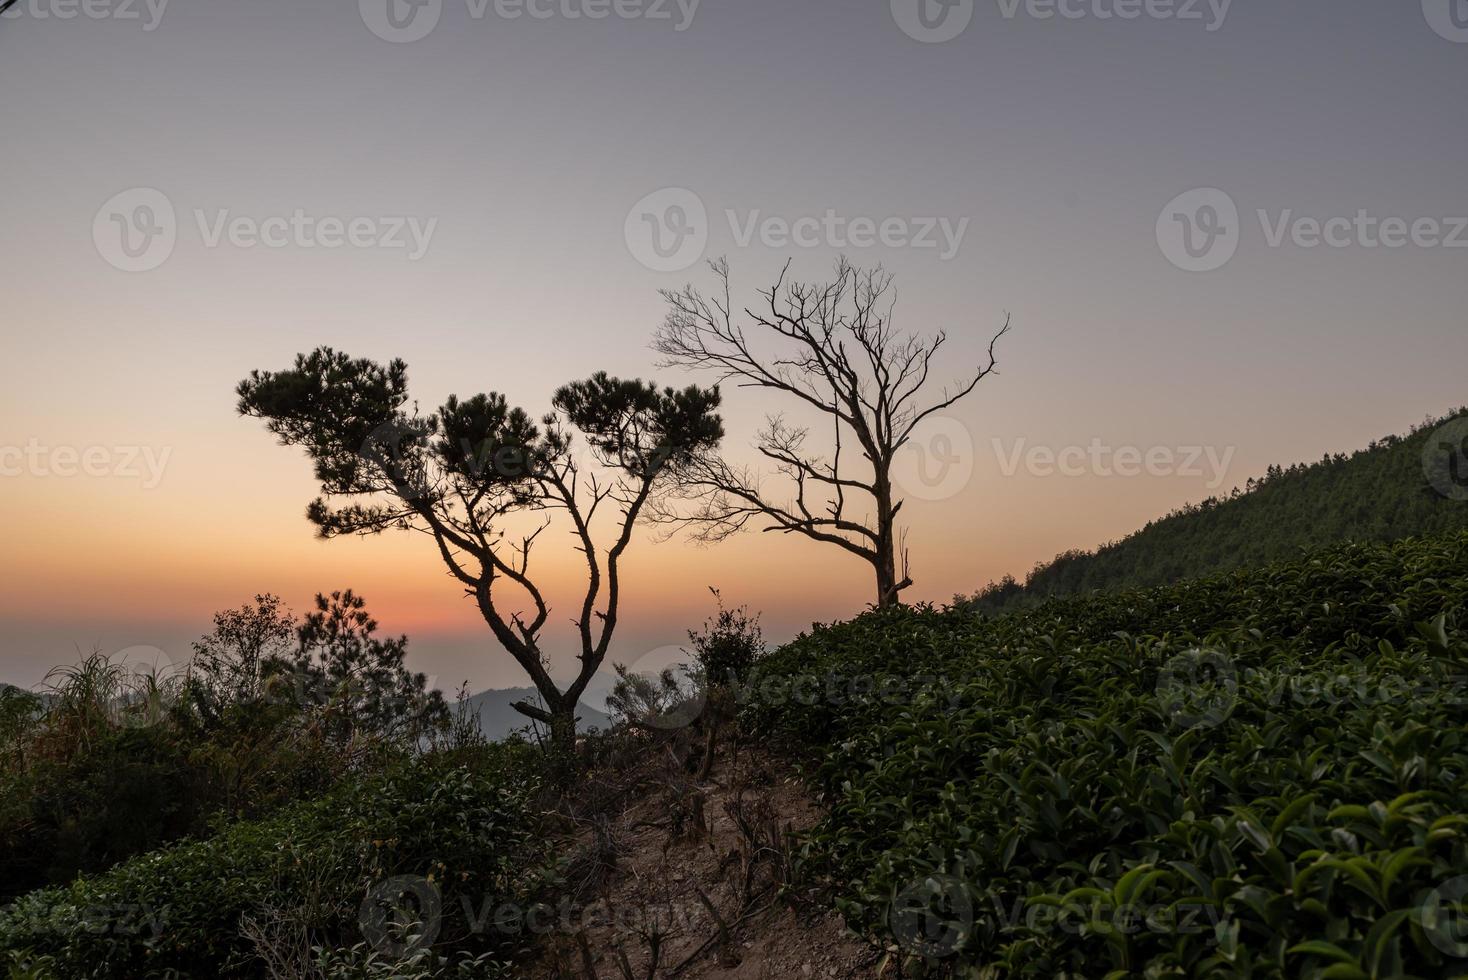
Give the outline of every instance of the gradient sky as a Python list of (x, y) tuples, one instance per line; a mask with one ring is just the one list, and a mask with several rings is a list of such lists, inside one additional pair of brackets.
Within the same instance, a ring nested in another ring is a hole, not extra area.
[[(0, 447), (107, 447), (109, 475), (62, 476), (30, 466), (0, 479), (5, 518), (0, 679), (30, 685), (81, 649), (154, 648), (179, 659), (216, 610), (268, 589), (301, 611), (315, 591), (353, 586), (390, 631), (411, 634), (414, 661), (443, 685), (510, 686), (522, 681), (423, 540), (402, 536), (322, 543), (302, 515), (314, 490), (307, 461), (234, 412), (233, 385), (252, 368), (277, 368), (319, 343), (408, 364), (416, 397), (429, 409), (449, 394), (497, 390), (539, 415), (556, 385), (599, 369), (687, 383), (679, 372), (655, 372), (648, 341), (663, 312), (657, 289), (710, 281), (702, 265), (670, 273), (647, 269), (623, 233), (633, 204), (664, 187), (691, 189), (708, 209), (706, 257), (728, 255), (744, 299), (792, 259), (798, 278), (820, 278), (840, 252), (895, 273), (900, 327), (949, 331), (951, 369), (970, 367), (1007, 311), (1014, 318), (1000, 366), (939, 433), (972, 445), (938, 500), (909, 502), (915, 599), (944, 599), (1073, 547), (1092, 547), (1210, 490), (1208, 476), (1005, 473), (1014, 448), (1209, 446), (1229, 459), (1224, 490), (1279, 463), (1350, 449), (1466, 402), (1468, 248), (1271, 247), (1256, 214), (1416, 219), (1468, 216), (1468, 30), (1454, 31), (1446, 0), (1239, 0), (1214, 31), (1203, 21), (1103, 18), (1117, 0), (1072, 3), (1083, 17), (1043, 19), (995, 0), (975, 4), (966, 30), (944, 43), (922, 43), (898, 28), (907, 2), (704, 0), (681, 32), (678, 19), (567, 17), (597, 0), (557, 0), (549, 18), (473, 16), (467, 0), (444, 0), (439, 25), (420, 41), (390, 44), (370, 31), (371, 1), (171, 0), (156, 23), (146, 3), (92, 0), (92, 17), (60, 0), (26, 0), (0, 23), (0, 120), (8, 174), (0, 214), (7, 277), (0, 307)], [(764, 612), (771, 639), (861, 610), (871, 577), (843, 555), (788, 538), (755, 535), (712, 549), (640, 539), (631, 554), (619, 661), (674, 643), (709, 610), (706, 585)], [(261, 219), (300, 211), (315, 217), (436, 220), (428, 251), (414, 262), (401, 249), (207, 246), (194, 213)], [(958, 254), (895, 245), (740, 243), (725, 214), (969, 220)], [(1182, 272), (1159, 248), (1157, 223), (1169, 201), (1197, 187), (1225, 190), (1241, 212), (1236, 255), (1216, 272)], [(110, 198), (134, 188), (156, 188), (177, 211), (177, 246), (156, 270), (121, 272), (94, 242), (94, 221)], [(563, 622), (580, 582), (579, 555), (548, 537), (537, 559)], [(744, 457), (766, 403), (735, 390), (726, 397), (730, 455)], [(169, 453), (159, 483), (113, 471), (127, 462), (113, 446)]]

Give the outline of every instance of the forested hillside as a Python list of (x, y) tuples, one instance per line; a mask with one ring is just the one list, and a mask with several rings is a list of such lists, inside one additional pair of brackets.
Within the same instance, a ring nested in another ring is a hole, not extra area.
[(1327, 455), (1316, 463), (1271, 467), (1262, 479), (1251, 479), (1227, 497), (1216, 497), (1177, 510), (1119, 541), (1107, 543), (1093, 552), (1074, 549), (1036, 567), (1022, 584), (1012, 577), (989, 585), (968, 602), (977, 609), (993, 611), (1025, 605), (1044, 598), (1122, 588), (1162, 585), (1208, 574), (1297, 557), (1303, 551), (1349, 541), (1380, 542), (1468, 527), (1468, 504), (1445, 497), (1431, 486), (1423, 464), (1429, 439), (1450, 421), (1468, 416), (1468, 410), (1461, 409), (1442, 419), (1430, 420), (1403, 436), (1389, 435), (1352, 454)]
[(1156, 589), (1054, 600), (1009, 616), (977, 616), (959, 608), (900, 608), (813, 630), (765, 659), (745, 690), (749, 729), (807, 756), (829, 814), (801, 843), (805, 871), (824, 878), (851, 927), (904, 958), (902, 976), (980, 977), (1417, 978), (1463, 976), (1463, 877), (1468, 864), (1468, 757), (1463, 610), (1468, 607), (1468, 532), (1380, 545), (1345, 545), (1301, 559)]

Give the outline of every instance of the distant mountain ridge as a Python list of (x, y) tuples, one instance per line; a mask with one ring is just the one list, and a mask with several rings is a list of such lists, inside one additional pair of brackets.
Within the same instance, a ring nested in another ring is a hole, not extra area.
[[(468, 714), (477, 720), (481, 733), (491, 740), (502, 740), (514, 733), (528, 728), (532, 722), (513, 708), (514, 702), (525, 701), (539, 703), (538, 694), (532, 687), (487, 690), (466, 698)], [(612, 719), (607, 713), (582, 702), (578, 710), (578, 731), (584, 732), (594, 728), (605, 731), (611, 727)], [(42, 706), (46, 705), (51, 696), (45, 693), (36, 693), (5, 682), (0, 682), (0, 700), (15, 694), (26, 694), (35, 697)]]
[[(466, 698), (467, 709), (471, 716), (477, 718), (480, 730), (487, 739), (502, 740), (516, 731), (528, 728), (532, 721), (514, 709), (512, 705), (520, 700), (539, 704), (538, 693), (532, 688), (490, 689)], [(609, 715), (582, 702), (578, 709), (578, 732), (596, 728), (604, 731), (611, 727), (611, 719)]]
[(1383, 542), (1468, 527), (1468, 502), (1450, 499), (1431, 487), (1423, 459), (1429, 441), (1445, 424), (1468, 417), (1468, 409), (1460, 409), (1440, 419), (1431, 419), (1402, 436), (1387, 436), (1354, 453), (1327, 455), (1317, 463), (1270, 467), (1264, 479), (1250, 481), (1227, 497), (1217, 497), (1184, 507), (1094, 551), (1071, 550), (1035, 567), (1023, 584), (1010, 576), (961, 601), (979, 611), (998, 612), (1033, 604), (1046, 598), (1126, 588), (1165, 585), (1218, 572), (1295, 558), (1303, 551), (1346, 542)]

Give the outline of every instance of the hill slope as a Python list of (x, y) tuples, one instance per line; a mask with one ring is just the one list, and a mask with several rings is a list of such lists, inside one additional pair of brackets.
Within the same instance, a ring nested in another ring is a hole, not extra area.
[(1251, 480), (1227, 498), (1214, 498), (1175, 511), (1123, 539), (1103, 545), (1094, 552), (1071, 551), (1035, 568), (1022, 585), (1011, 577), (988, 586), (969, 601), (975, 609), (992, 612), (1029, 604), (1044, 598), (1115, 589), (1162, 585), (1223, 571), (1295, 558), (1304, 551), (1349, 541), (1378, 542), (1468, 528), (1468, 503), (1449, 499), (1432, 489), (1424, 469), (1424, 453), (1435, 433), (1452, 420), (1468, 418), (1468, 410), (1460, 410), (1442, 419), (1430, 421), (1403, 436), (1388, 436), (1350, 455), (1329, 455), (1315, 463), (1271, 468), (1262, 480)]
[(768, 657), (745, 688), (745, 717), (757, 733), (805, 754), (830, 813), (801, 843), (806, 869), (823, 874), (853, 930), (899, 949), (920, 976), (1284, 978), (1462, 976), (1462, 873), (1468, 866), (1468, 633), (1468, 531), (1392, 544), (1339, 546), (1298, 560), (1158, 589), (1054, 600), (1012, 615), (989, 617), (954, 608), (896, 608), (810, 632)]

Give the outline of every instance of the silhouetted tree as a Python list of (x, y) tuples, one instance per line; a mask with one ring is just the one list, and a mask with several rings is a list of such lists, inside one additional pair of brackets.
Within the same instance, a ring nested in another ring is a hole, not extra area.
[(342, 743), (357, 735), (415, 742), (420, 736), (447, 727), (450, 717), (442, 692), (428, 689), (426, 675), (409, 671), (405, 664), (407, 636), (376, 638), (377, 624), (365, 610), (365, 601), (350, 590), (315, 597), (316, 610), (308, 614), (297, 630), (298, 647), (294, 659), (294, 677), (305, 701), (325, 710), (327, 734)]
[(269, 675), (287, 669), (296, 622), (277, 595), (266, 593), (254, 596), (254, 603), (214, 613), (212, 630), (193, 644), (193, 655), (189, 670), (189, 687), (193, 701), (207, 724), (215, 723), (226, 706), (257, 701), (264, 693), (264, 684)]
[[(576, 705), (606, 655), (616, 624), (621, 588), (620, 561), (632, 538), (635, 524), (649, 500), (715, 447), (722, 436), (718, 389), (661, 389), (643, 381), (614, 379), (603, 373), (560, 388), (540, 426), (496, 393), (448, 399), (437, 413), (425, 416), (408, 409), (406, 366), (400, 359), (384, 365), (321, 347), (282, 372), (255, 372), (238, 386), (240, 413), (262, 419), (284, 444), (303, 447), (313, 461), (323, 496), (311, 504), (307, 513), (324, 537), (405, 529), (429, 536), (450, 573), (465, 587), (498, 642), (530, 677), (545, 707), (519, 702), (516, 710), (550, 727), (553, 744), (565, 754), (574, 746)], [(575, 622), (579, 641), (579, 675), (563, 692), (551, 678), (540, 638), (550, 607), (528, 571), (532, 547), (557, 512), (565, 515), (588, 566), (587, 587)], [(593, 525), (604, 504), (621, 509), (610, 547), (599, 551)], [(521, 514), (545, 514), (543, 522), (512, 537), (506, 525)], [(497, 586), (516, 588), (530, 610), (511, 612)], [(589, 463), (572, 456), (572, 429), (582, 433), (590, 451)]]
[(762, 487), (755, 473), (711, 455), (697, 459), (684, 486), (700, 501), (692, 514), (662, 507), (656, 519), (670, 525), (691, 524), (702, 541), (720, 541), (758, 519), (766, 530), (796, 533), (840, 548), (870, 564), (875, 572), (876, 606), (891, 606), (911, 583), (907, 553), (901, 542), (896, 519), (903, 505), (892, 483), (894, 458), (925, 419), (954, 405), (995, 370), (994, 344), (1009, 330), (1009, 320), (989, 341), (986, 361), (952, 389), (945, 389), (926, 404), (919, 400), (946, 335), (920, 340), (893, 330), (891, 277), (880, 268), (861, 270), (841, 259), (828, 283), (787, 283), (788, 264), (772, 287), (760, 292), (759, 308), (734, 309), (727, 260), (710, 264), (721, 288), (711, 299), (692, 287), (662, 293), (670, 309), (653, 343), (666, 365), (707, 370), (740, 386), (764, 389), (823, 415), (834, 436), (831, 454), (806, 450), (807, 428), (789, 425), (780, 414), (770, 414), (756, 449), (794, 484), (793, 500), (781, 500)]

